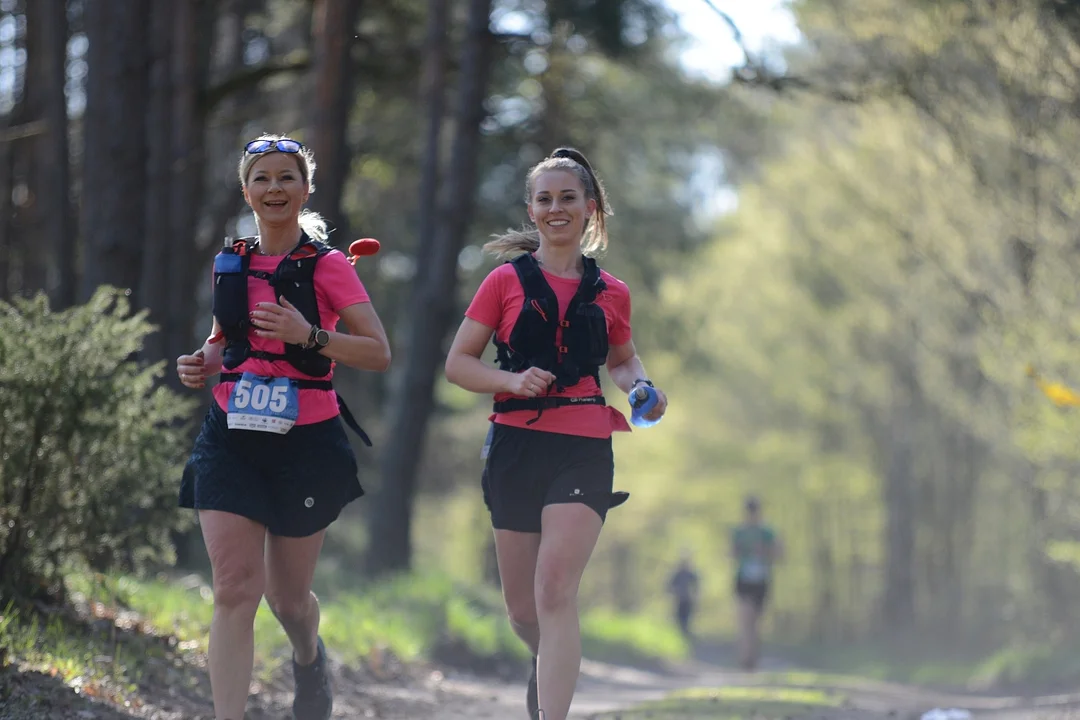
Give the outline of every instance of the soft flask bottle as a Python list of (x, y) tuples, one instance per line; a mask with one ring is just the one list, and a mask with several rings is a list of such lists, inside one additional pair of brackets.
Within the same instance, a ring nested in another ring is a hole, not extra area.
[(631, 422), (634, 426), (644, 428), (655, 425), (661, 420), (647, 420), (643, 417), (654, 408), (658, 401), (657, 391), (653, 387), (645, 385), (641, 385), (631, 392), (628, 399), (631, 407)]

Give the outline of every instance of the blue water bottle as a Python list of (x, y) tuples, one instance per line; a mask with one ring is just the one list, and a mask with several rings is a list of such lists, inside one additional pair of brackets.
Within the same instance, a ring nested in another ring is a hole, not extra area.
[(630, 394), (628, 398), (631, 408), (631, 422), (634, 426), (644, 428), (656, 425), (661, 420), (648, 420), (643, 417), (655, 407), (658, 401), (658, 394), (650, 382), (649, 384), (639, 384)]

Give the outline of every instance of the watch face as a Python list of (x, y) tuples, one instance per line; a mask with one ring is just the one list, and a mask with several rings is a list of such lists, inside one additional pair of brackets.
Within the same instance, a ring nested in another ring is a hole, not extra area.
[(319, 329), (315, 335), (315, 343), (321, 347), (325, 347), (329, 342), (329, 334), (327, 330), (323, 329)]

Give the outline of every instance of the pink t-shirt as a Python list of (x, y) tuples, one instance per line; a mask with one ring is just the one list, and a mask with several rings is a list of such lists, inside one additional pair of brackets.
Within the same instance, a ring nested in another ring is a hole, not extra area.
[[(354, 304), (370, 302), (370, 298), (352, 265), (340, 251), (334, 249), (318, 260), (313, 274), (321, 327), (333, 331), (339, 322), (341, 310)], [(303, 388), (298, 391), (299, 403), (297, 425), (317, 423), (335, 417), (339, 413), (335, 391)], [(314, 378), (298, 371), (288, 362), (249, 358), (228, 372), (241, 373), (247, 371), (263, 376), (331, 380), (334, 371), (322, 378)], [(248, 275), (248, 294), (249, 310), (254, 310), (256, 304), (262, 302), (276, 303), (274, 292), (267, 281)], [(252, 349), (275, 353), (284, 353), (284, 342), (258, 337), (253, 328), (248, 332)], [(251, 255), (250, 269), (272, 273), (284, 256)], [(213, 387), (213, 395), (219, 406), (226, 411), (235, 382), (222, 382)]]
[[(536, 417), (536, 411), (528, 410), (493, 414), (490, 419), (500, 424), (542, 431), (596, 438), (609, 438), (613, 431), (629, 431), (630, 427), (622, 413), (610, 406), (584, 405), (545, 409), (539, 419), (531, 425), (526, 423)], [(483, 281), (465, 314), (469, 318), (494, 330), (496, 338), (501, 342), (507, 342), (519, 315), (526, 296), (513, 264), (505, 263), (492, 271)], [(614, 347), (631, 341), (630, 317), (631, 313), (630, 293), (626, 284), (601, 269), (601, 276), (608, 287), (597, 296), (596, 304), (604, 310), (607, 325), (609, 345)], [(566, 310), (580, 285), (580, 279), (561, 278), (544, 271), (545, 278), (557, 297), (561, 321), (565, 317)], [(596, 380), (589, 376), (560, 393), (552, 391), (551, 396), (584, 397), (600, 394)], [(507, 393), (497, 393), (494, 401), (516, 397)], [(562, 328), (558, 328), (556, 341), (561, 342)]]

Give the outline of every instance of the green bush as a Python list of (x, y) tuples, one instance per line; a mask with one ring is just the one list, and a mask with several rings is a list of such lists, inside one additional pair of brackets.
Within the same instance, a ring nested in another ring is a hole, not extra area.
[(53, 313), (44, 296), (0, 304), (0, 596), (38, 596), (60, 591), (59, 575), (68, 567), (85, 566), (98, 571), (139, 568), (150, 562), (171, 561), (170, 530), (179, 529), (186, 519), (176, 508), (175, 493), (188, 436), (181, 423), (192, 415), (193, 403), (157, 383), (165, 363), (147, 366), (136, 359), (146, 337), (153, 329), (143, 313), (132, 313), (124, 292), (102, 287), (87, 304)]
[(690, 645), (677, 629), (668, 622), (646, 617), (621, 614), (603, 610), (596, 610), (583, 615), (581, 623), (583, 651), (589, 658), (619, 662), (651, 664), (657, 660), (683, 660), (690, 657)]

